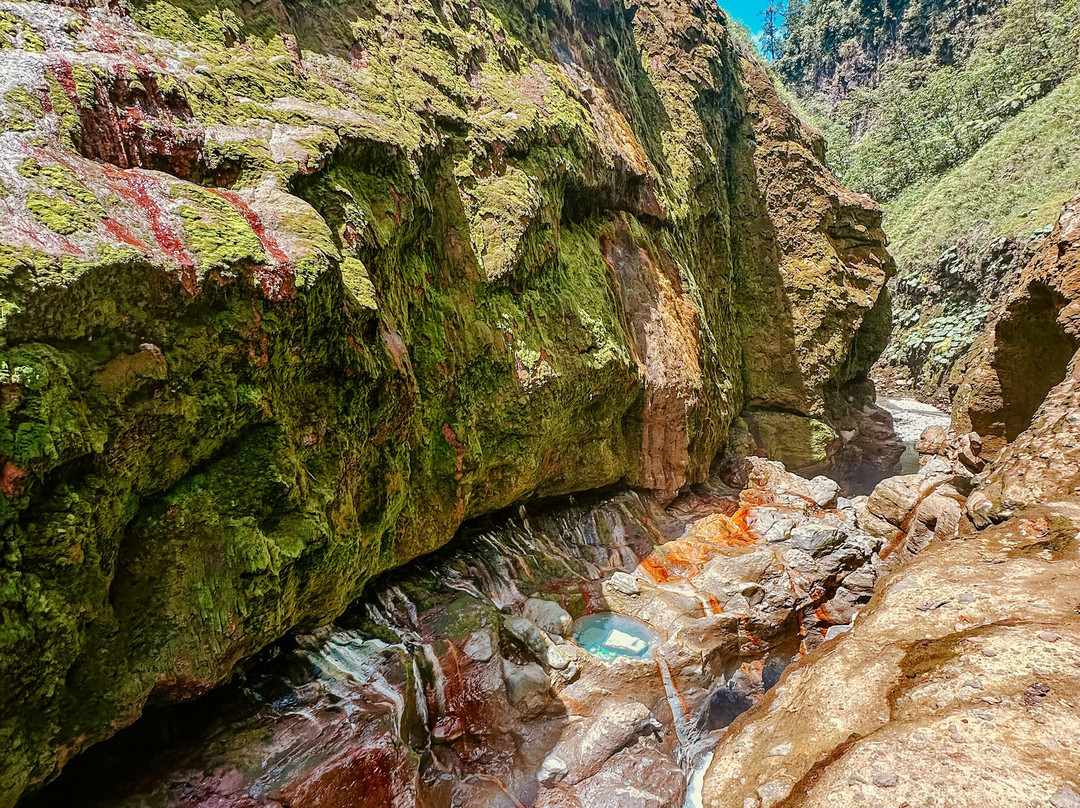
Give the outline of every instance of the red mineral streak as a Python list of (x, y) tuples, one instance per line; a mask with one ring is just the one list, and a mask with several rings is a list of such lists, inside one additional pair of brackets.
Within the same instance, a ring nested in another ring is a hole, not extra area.
[(291, 261), (274, 236), (266, 228), (258, 214), (236, 193), (219, 189), (211, 189), (215, 194), (229, 202), (240, 213), (259, 240), (270, 260), (270, 264), (256, 269), (255, 273), (266, 298), (273, 301), (280, 301), (291, 297), (295, 290), (294, 278)]
[(64, 60), (57, 60), (51, 67), (51, 71), (68, 98), (77, 109), (81, 106), (74, 78), (72, 65), (68, 62)]
[(149, 249), (146, 244), (136, 237), (127, 226), (112, 218), (104, 219), (102, 223), (107, 232), (116, 240), (141, 250), (146, 251)]
[(113, 185), (118, 194), (138, 209), (146, 212), (152, 234), (161, 250), (178, 264), (181, 270), (180, 279), (182, 286), (193, 296), (197, 293), (198, 287), (194, 261), (183, 245), (172, 223), (171, 216), (152, 196), (149, 179), (144, 174), (107, 167), (105, 172), (111, 177), (120, 176), (125, 181)]
[(394, 805), (399, 789), (396, 776), (400, 755), (390, 738), (385, 738), (374, 744), (347, 751), (317, 767), (304, 778), (291, 784), (281, 796), (281, 803), (292, 808), (385, 808)]
[(80, 256), (85, 254), (85, 250), (66, 237), (56, 233), (41, 224), (37, 224), (34, 228), (30, 228), (15, 220), (12, 226), (13, 230), (23, 236), (27, 241), (52, 254), (59, 253), (67, 255), (76, 255)]

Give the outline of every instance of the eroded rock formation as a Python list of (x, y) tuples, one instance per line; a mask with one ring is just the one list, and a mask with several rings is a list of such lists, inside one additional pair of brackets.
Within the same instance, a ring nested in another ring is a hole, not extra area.
[[(916, 446), (922, 454), (920, 473), (885, 480), (867, 500), (855, 502), (859, 526), (871, 534), (896, 537), (880, 553), (908, 550), (848, 633), (791, 668), (755, 711), (736, 723), (720, 743), (705, 782), (704, 804), (712, 808), (762, 808), (870, 804), (891, 808), (919, 805), (981, 806), (1030, 804), (1066, 808), (1080, 804), (1080, 717), (1075, 700), (1080, 666), (1080, 611), (1076, 583), (1080, 565), (1080, 362), (1077, 328), (1077, 201), (1067, 205), (1052, 236), (1025, 270), (1023, 284), (1004, 301), (996, 322), (969, 357), (953, 421), (969, 434), (930, 426)], [(998, 447), (1011, 440), (984, 471), (983, 443)]]
[(72, 755), (134, 720), (147, 702), (164, 703), (201, 694), (227, 678), (236, 663), (289, 631), (314, 628), (338, 615), (372, 576), (446, 543), (462, 521), (524, 499), (626, 482), (669, 500), (687, 483), (702, 480), (743, 406), (838, 426), (866, 402), (865, 374), (887, 332), (888, 300), (879, 294), (890, 268), (874, 205), (839, 188), (821, 166), (822, 144), (780, 102), (759, 67), (739, 55), (713, 2), (442, 2), (264, 3), (10, 3), (0, 10), (0, 272), (3, 410), (0, 471), (0, 805), (53, 775)]
[[(541, 808), (682, 808), (689, 772), (725, 727), (764, 695), (790, 661), (844, 628), (870, 598), (881, 565), (876, 551), (883, 543), (861, 531), (833, 481), (800, 479), (773, 462), (750, 460), (747, 489), (736, 491), (713, 479), (664, 508), (649, 496), (625, 491), (590, 503), (535, 509), (469, 528), (453, 546), (381, 579), (334, 625), (300, 637), (246, 671), (244, 685), (210, 697), (213, 706), (186, 705), (188, 723), (148, 715), (139, 725), (75, 762), (42, 796), (95, 808), (152, 805), (187, 808), (206, 805), (307, 808), (394, 808), (525, 805)], [(165, 745), (159, 727), (175, 727)], [(592, 625), (603, 643), (583, 629)]]
[(1052, 388), (1064, 379), (1074, 354), (1080, 346), (1080, 196), (1067, 203), (1054, 229), (1024, 269), (1020, 279), (1000, 305), (988, 328), (953, 372), (950, 385), (953, 389), (953, 422), (959, 430), (976, 430), (994, 453), (1016, 438), (1029, 426), (1036, 411)]
[(1076, 535), (1080, 528), (1080, 505), (1074, 501), (1044, 504), (967, 540), (934, 543), (888, 580), (849, 633), (792, 668), (758, 708), (735, 725), (718, 747), (706, 783), (704, 804), (713, 808), (848, 805), (1072, 805), (1080, 789), (1076, 766), (1080, 719), (1074, 701), (1080, 681), (1080, 618), (1076, 611), (1076, 582), (1080, 567)]

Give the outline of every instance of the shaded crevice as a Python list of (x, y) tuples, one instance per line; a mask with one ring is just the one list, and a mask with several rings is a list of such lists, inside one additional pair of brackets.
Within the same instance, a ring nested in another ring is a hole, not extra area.
[(1067, 298), (1042, 282), (1032, 282), (1029, 293), (1012, 305), (996, 327), (996, 350), (994, 359), (1003, 405), (1001, 411), (988, 414), (972, 412), (972, 427), (981, 434), (998, 434), (1002, 429), (1007, 440), (1012, 441), (1029, 426), (1035, 413), (1052, 388), (1064, 380), (1069, 363), (1080, 344), (1058, 321), (1058, 315), (1069, 302)]

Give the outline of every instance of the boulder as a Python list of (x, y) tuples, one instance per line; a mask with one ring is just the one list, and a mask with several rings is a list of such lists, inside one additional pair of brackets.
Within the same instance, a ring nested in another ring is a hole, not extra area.
[(949, 478), (943, 475), (931, 475), (915, 474), (889, 478), (879, 483), (867, 500), (866, 507), (869, 512), (897, 527), (904, 527), (909, 516), (922, 501), (936, 488), (943, 484)]
[(823, 508), (830, 508), (836, 506), (840, 487), (838, 483), (830, 478), (823, 476), (817, 476), (810, 480), (807, 484), (810, 496), (817, 505)]
[(932, 425), (923, 430), (920, 437), (915, 446), (917, 452), (924, 456), (948, 456), (950, 434), (946, 427), (938, 425)]
[[(1073, 696), (1080, 687), (1080, 617), (1075, 609), (1080, 560), (1075, 544), (1060, 544), (1054, 537), (1080, 533), (1080, 500), (1040, 505), (966, 541), (931, 544), (895, 575), (888, 590), (878, 594), (851, 628), (792, 666), (757, 708), (736, 722), (721, 740), (704, 781), (703, 804), (715, 808), (773, 805), (787, 798), (800, 808), (822, 808), (835, 805), (951, 805), (957, 808), (1063, 802), (1077, 786), (1074, 748), (1065, 741), (1080, 734), (1080, 716), (1073, 707)], [(1031, 543), (1049, 523), (1057, 533), (1042, 537), (1039, 551)]]
[(532, 662), (522, 665), (504, 659), (502, 663), (507, 699), (522, 717), (529, 718), (536, 716), (545, 710), (552, 700), (552, 695), (550, 691), (551, 683), (547, 673), (537, 664)]
[[(639, 702), (624, 702), (610, 705), (589, 722), (587, 726), (563, 740), (552, 750), (541, 769), (541, 773), (548, 773), (549, 779), (563, 779), (570, 784), (578, 783), (596, 774), (607, 761), (619, 750), (629, 745), (640, 735), (659, 731), (662, 727), (648, 708)], [(556, 773), (565, 768), (567, 772), (561, 776)]]
[(636, 742), (612, 756), (593, 776), (573, 786), (562, 786), (558, 790), (542, 792), (533, 808), (671, 808), (682, 805), (686, 784), (682, 768), (658, 747), (656, 741), (650, 738), (639, 738)]
[(636, 577), (627, 573), (621, 571), (617, 571), (604, 583), (605, 588), (609, 587), (616, 592), (623, 595), (632, 597), (639, 595), (641, 591)]
[(523, 608), (523, 616), (539, 628), (549, 634), (565, 637), (569, 634), (572, 622), (570, 614), (557, 603), (553, 601), (536, 598), (529, 598)]

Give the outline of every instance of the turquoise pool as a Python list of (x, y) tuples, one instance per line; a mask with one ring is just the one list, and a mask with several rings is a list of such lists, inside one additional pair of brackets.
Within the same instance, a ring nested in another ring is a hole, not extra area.
[(645, 623), (632, 617), (609, 612), (602, 612), (580, 618), (574, 625), (573, 636), (578, 645), (598, 657), (609, 659), (620, 657), (643, 658), (649, 655), (662, 641), (661, 634)]

